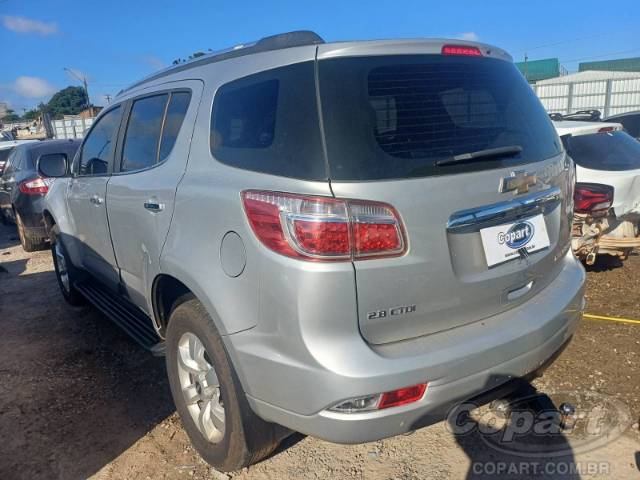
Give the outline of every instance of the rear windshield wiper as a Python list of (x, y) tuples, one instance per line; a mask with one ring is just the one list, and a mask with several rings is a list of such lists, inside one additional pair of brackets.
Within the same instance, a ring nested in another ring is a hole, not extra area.
[(465, 163), (481, 160), (496, 158), (515, 156), (522, 152), (522, 147), (517, 145), (507, 146), (482, 150), (456, 155), (451, 157), (436, 161), (435, 165), (440, 166), (444, 166), (456, 164)]

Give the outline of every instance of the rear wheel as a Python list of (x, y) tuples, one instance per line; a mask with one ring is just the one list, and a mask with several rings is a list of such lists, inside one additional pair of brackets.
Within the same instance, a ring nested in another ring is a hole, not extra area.
[(84, 303), (84, 298), (76, 289), (74, 283), (80, 279), (80, 272), (73, 265), (60, 238), (60, 233), (56, 224), (51, 228), (50, 235), (50, 243), (56, 277), (61, 291), (66, 301), (70, 304), (76, 306)]
[(235, 471), (256, 462), (269, 455), (289, 432), (282, 427), (266, 422), (255, 415), (249, 406), (237, 376), (211, 318), (199, 301), (188, 295), (171, 312), (166, 338), (166, 358), (168, 375), (173, 397), (184, 426), (194, 446), (203, 458), (217, 469), (224, 471)]
[(15, 213), (16, 223), (20, 241), (23, 249), (27, 252), (32, 252), (45, 249), (46, 245), (46, 238), (40, 237), (30, 232), (25, 228), (22, 220), (20, 214), (16, 211)]

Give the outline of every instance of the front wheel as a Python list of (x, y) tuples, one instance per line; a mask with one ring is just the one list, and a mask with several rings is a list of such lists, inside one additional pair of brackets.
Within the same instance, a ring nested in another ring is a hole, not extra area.
[(50, 244), (54, 266), (58, 284), (65, 299), (69, 304), (76, 306), (84, 303), (84, 297), (75, 289), (75, 282), (79, 280), (80, 274), (78, 270), (73, 265), (61, 240), (58, 226), (54, 225), (51, 229), (50, 234)]
[(256, 462), (269, 455), (289, 432), (282, 427), (266, 422), (255, 415), (249, 406), (235, 371), (227, 354), (221, 338), (210, 317), (200, 302), (189, 296), (172, 309), (166, 336), (166, 364), (172, 395), (185, 429), (196, 449), (205, 460), (219, 470), (227, 472), (240, 469)]

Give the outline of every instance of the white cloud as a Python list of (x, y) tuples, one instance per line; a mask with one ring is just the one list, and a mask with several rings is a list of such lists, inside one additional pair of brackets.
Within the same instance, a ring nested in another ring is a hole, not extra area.
[(17, 33), (34, 33), (42, 35), (51, 35), (58, 32), (58, 25), (54, 22), (49, 23), (18, 16), (10, 16), (6, 15), (2, 17), (2, 22), (5, 28), (6, 28)]
[(16, 79), (12, 86), (13, 90), (21, 96), (29, 98), (39, 98), (51, 95), (57, 91), (57, 88), (42, 78), (25, 76), (21, 76)]
[(457, 38), (462, 40), (473, 41), (479, 41), (480, 39), (479, 35), (474, 32), (464, 32), (457, 35)]

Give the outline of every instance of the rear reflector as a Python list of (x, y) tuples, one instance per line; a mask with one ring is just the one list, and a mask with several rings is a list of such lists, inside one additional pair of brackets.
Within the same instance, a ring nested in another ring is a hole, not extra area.
[(448, 55), (471, 56), (483, 56), (479, 48), (473, 46), (455, 45), (444, 45), (441, 51), (442, 55)]
[(43, 195), (47, 193), (50, 185), (52, 183), (52, 179), (38, 177), (38, 178), (21, 182), (19, 185), (19, 190), (23, 193), (29, 195)]
[(403, 388), (388, 392), (382, 394), (378, 407), (378, 409), (382, 409), (404, 405), (418, 401), (423, 397), (427, 384), (420, 384), (414, 386)]
[(249, 190), (242, 192), (242, 200), (248, 220), (255, 234), (262, 243), (273, 251), (289, 256), (308, 260), (325, 261), (360, 259), (376, 257), (396, 256), (404, 253), (405, 243), (402, 226), (397, 213), (390, 205), (377, 202), (335, 199), (330, 197), (308, 196), (277, 192)]
[(575, 187), (574, 200), (574, 208), (577, 213), (587, 213), (592, 214), (605, 213), (612, 206), (613, 200), (613, 187), (607, 185), (587, 183), (577, 183)]
[(419, 401), (423, 398), (427, 387), (426, 383), (398, 389), (383, 393), (351, 398), (336, 405), (329, 410), (342, 413), (355, 413), (385, 409), (405, 405)]

